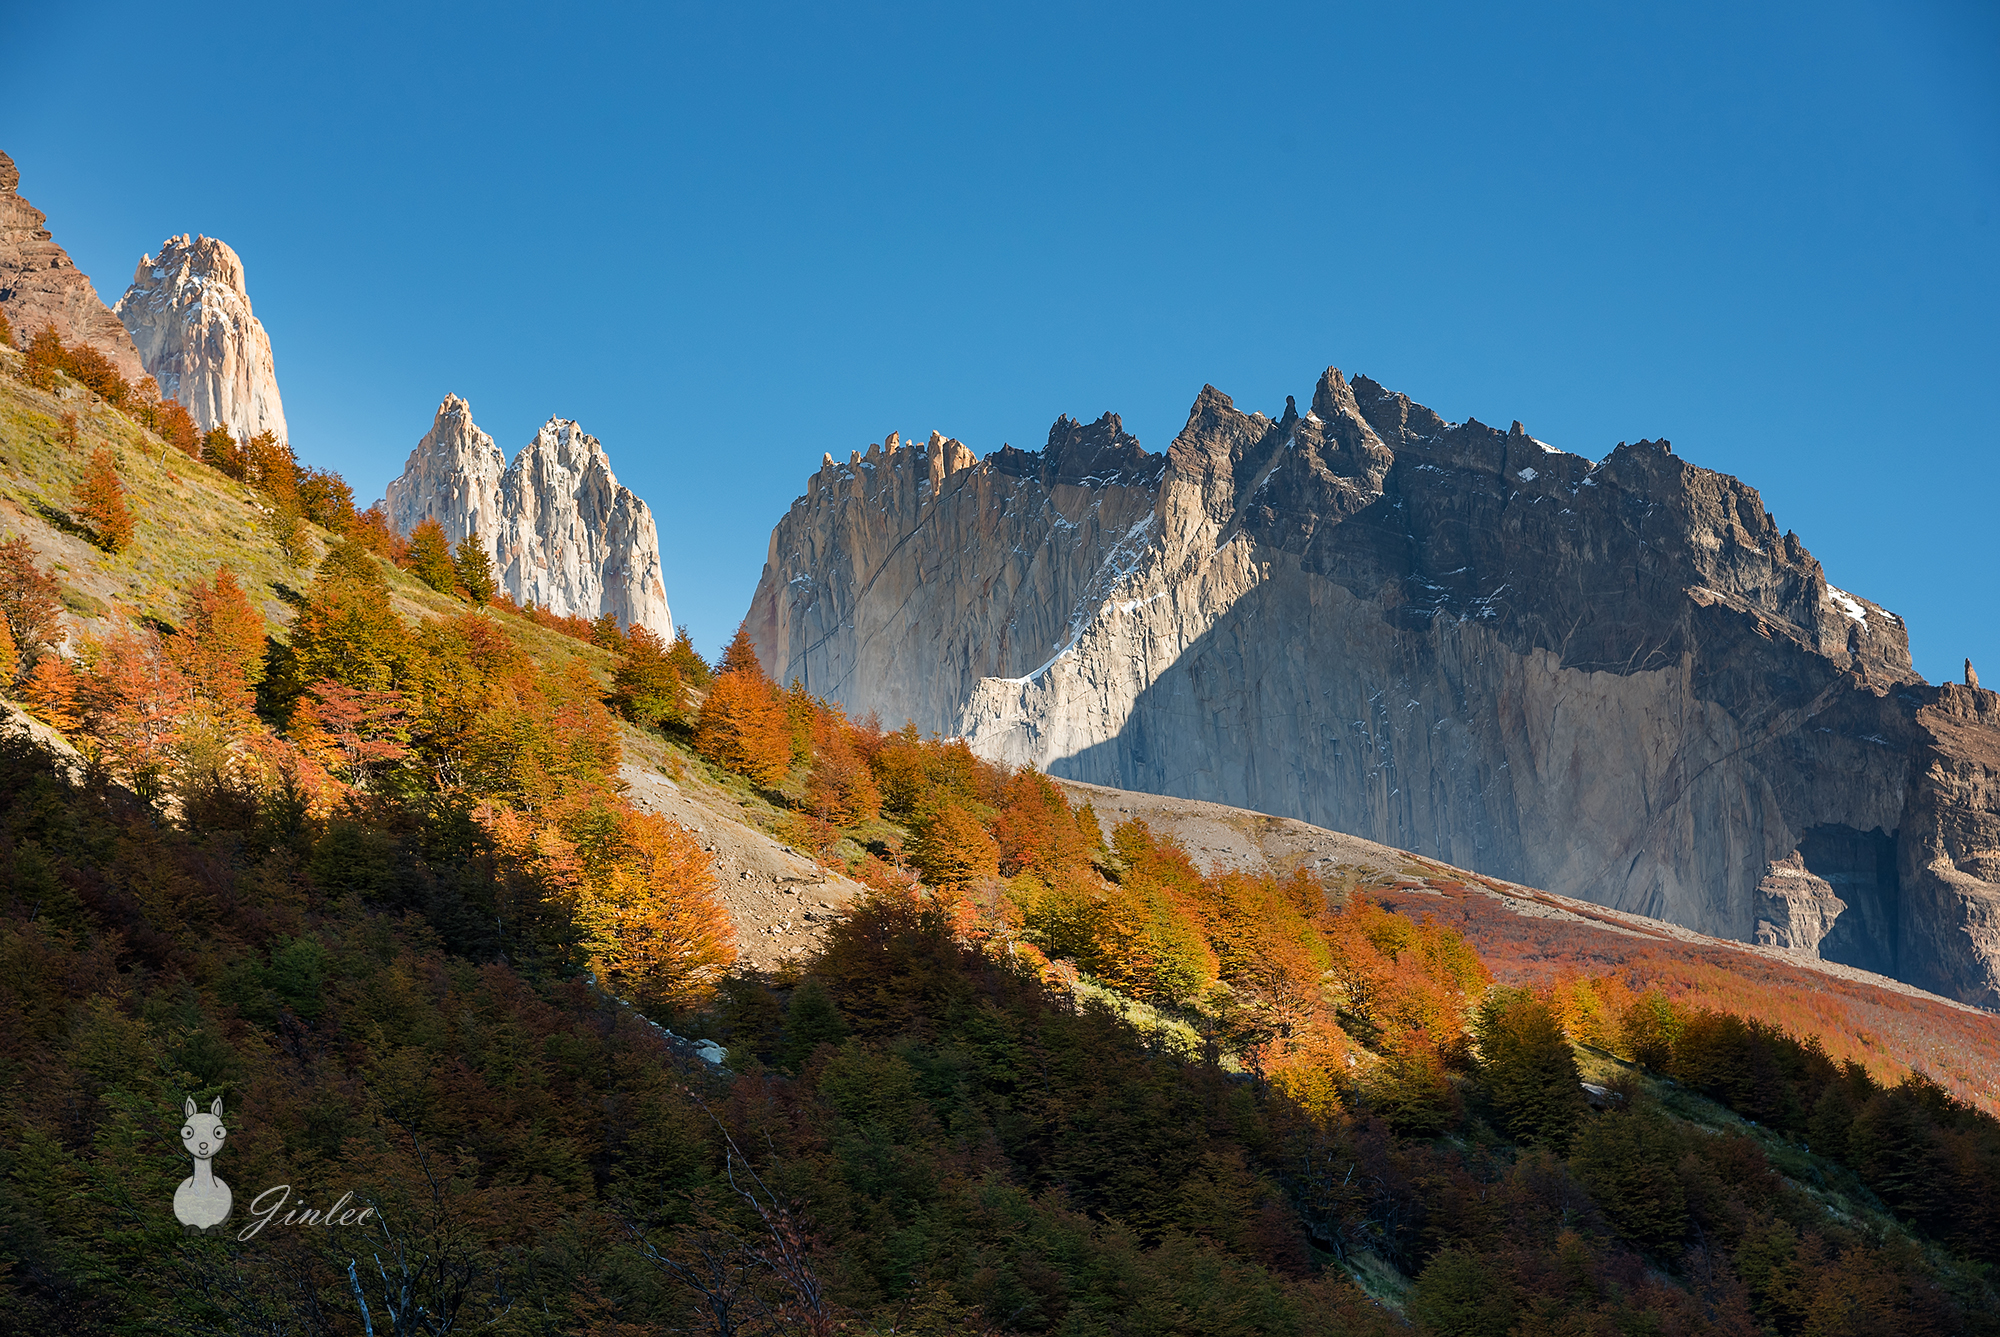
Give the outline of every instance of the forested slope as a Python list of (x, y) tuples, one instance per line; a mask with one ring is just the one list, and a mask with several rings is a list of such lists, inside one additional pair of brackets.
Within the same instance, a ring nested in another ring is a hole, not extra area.
[[(1994, 1331), (2000, 1124), (1917, 1074), (1886, 1085), (1809, 1034), (1674, 999), (1625, 967), (1522, 989), (1418, 894), (1325, 868), (1278, 877), (1208, 870), (1143, 821), (1105, 823), (1038, 774), (983, 764), (960, 742), (887, 729), (769, 680), (741, 635), (712, 666), (681, 644), (479, 604), (477, 575), (439, 545), (393, 545), (338, 508), (290, 554), (242, 551), (247, 577), (197, 565), (145, 596), (124, 555), (169, 552), (173, 511), (129, 458), (115, 458), (134, 532), (119, 554), (91, 524), (56, 566), (7, 516), (0, 544), (7, 692), (61, 737), (0, 739), (0, 1321), (20, 1332), (547, 1333), (733, 1332), (1284, 1333), (1941, 1333)], [(808, 952), (766, 971), (739, 970), (706, 850), (683, 827), (634, 809), (616, 777), (628, 756), (733, 793), (804, 853), (871, 888)], [(173, 1214), (186, 1102), (222, 1105), (236, 1214), (221, 1234), (186, 1235)], [(228, 498), (226, 442), (197, 453), (107, 415), (107, 434)], [(132, 610), (65, 616), (67, 591), (118, 579)], [(282, 460), (230, 504), (284, 512)], [(639, 1014), (727, 1048), (712, 1065)], [(8, 483), (56, 508), (61, 486), (17, 469)], [(284, 1216), (343, 1204), (345, 1225)], [(252, 1202), (282, 1184), (287, 1208), (265, 1217)]]

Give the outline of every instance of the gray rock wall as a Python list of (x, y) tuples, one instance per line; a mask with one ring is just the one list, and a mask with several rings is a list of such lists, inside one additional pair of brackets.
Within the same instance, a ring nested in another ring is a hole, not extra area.
[(1968, 738), (2000, 738), (1986, 714), (1935, 722), (1938, 694), (1911, 671), (1905, 628), (1892, 613), (1833, 587), (1797, 537), (1779, 531), (1751, 487), (1684, 463), (1663, 442), (1623, 446), (1598, 463), (1474, 422), (1450, 425), (1405, 398), (1328, 370), (1306, 414), (1248, 415), (1208, 388), (1164, 461), (1130, 444), (1114, 477), (1045, 482), (1076, 426), (1060, 421), (1044, 453), (1003, 452), (936, 477), (940, 448), (825, 465), (776, 531), (749, 623), (765, 663), (855, 707), (968, 738), (981, 753), (1088, 782), (1227, 803), (1301, 819), (1601, 904), (1876, 969), (1970, 1001), (2000, 1002), (1992, 926), (1995, 786), (1964, 771)]
[(387, 485), (384, 502), (391, 524), (406, 536), (426, 519), (436, 519), (453, 544), (474, 532), (487, 548), (499, 586), (512, 598), (566, 616), (597, 617), (610, 612), (625, 626), (642, 626), (670, 641), (674, 634), (655, 523), (647, 504), (617, 481), (600, 442), (571, 421), (551, 418), (509, 466), (489, 435), (475, 425), (467, 401), (449, 394), (398, 476)]

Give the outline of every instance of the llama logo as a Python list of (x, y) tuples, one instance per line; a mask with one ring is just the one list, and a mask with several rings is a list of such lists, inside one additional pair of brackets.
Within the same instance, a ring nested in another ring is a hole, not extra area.
[(174, 1198), (175, 1215), (191, 1233), (202, 1233), (221, 1226), (230, 1215), (233, 1199), (229, 1186), (213, 1174), (213, 1158), (223, 1147), (226, 1131), (221, 1121), (223, 1101), (217, 1096), (207, 1113), (199, 1112), (193, 1098), (186, 1099), (185, 1121), (181, 1134), (183, 1145), (193, 1157), (194, 1174), (179, 1185)]

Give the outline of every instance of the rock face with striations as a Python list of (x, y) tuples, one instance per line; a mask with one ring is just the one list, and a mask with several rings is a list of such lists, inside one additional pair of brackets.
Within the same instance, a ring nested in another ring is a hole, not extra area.
[(488, 550), (499, 585), (511, 598), (566, 616), (597, 617), (610, 612), (625, 626), (642, 626), (670, 640), (674, 633), (663, 578), (657, 531), (647, 504), (617, 482), (600, 442), (571, 421), (551, 418), (509, 466), (492, 438), (475, 426), (467, 402), (453, 394), (442, 402), (432, 427), (413, 450), (402, 475), (388, 484), (384, 504), (392, 526), (407, 536), (425, 519), (436, 519), (453, 544), (475, 532)]
[(764, 664), (860, 711), (968, 737), (978, 752), (1066, 777), (1284, 814), (1571, 896), (1878, 971), (1969, 1002), (2000, 1005), (2000, 698), (1972, 687), (1930, 687), (1913, 672), (1901, 619), (1832, 585), (1795, 535), (1780, 532), (1751, 487), (1681, 461), (1663, 441), (1621, 446), (1596, 463), (1512, 430), (1449, 423), (1399, 394), (1328, 369), (1306, 413), (1246, 414), (1206, 387), (1166, 456), (1146, 454), (1110, 415), (1087, 427), (1062, 418), (1041, 452), (1004, 449), (983, 459), (936, 435), (922, 452), (890, 442), (821, 469), (775, 530), (748, 624)]
[(0, 310), (12, 327), (17, 345), (25, 347), (30, 337), (52, 323), (66, 342), (84, 341), (106, 355), (126, 379), (136, 382), (146, 374), (136, 347), (114, 314), (102, 302), (86, 274), (79, 271), (45, 225), (47, 217), (18, 194), (19, 171), (11, 158), (0, 152)]
[(282, 442), (288, 438), (269, 339), (252, 311), (240, 259), (229, 245), (211, 237), (182, 235), (167, 239), (157, 255), (141, 257), (131, 285), (114, 308), (164, 397), (180, 403), (203, 431), (222, 425), (241, 438), (270, 431)]

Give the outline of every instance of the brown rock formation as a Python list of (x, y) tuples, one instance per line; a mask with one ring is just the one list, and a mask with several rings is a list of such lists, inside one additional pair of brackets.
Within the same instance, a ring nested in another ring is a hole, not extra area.
[(46, 216), (18, 194), (19, 172), (11, 158), (0, 152), (0, 313), (6, 316), (20, 345), (51, 323), (67, 342), (85, 341), (102, 351), (125, 377), (135, 382), (146, 375), (135, 345), (118, 319), (101, 301), (87, 275), (79, 271), (46, 226)]
[(1522, 883), (1735, 939), (1810, 953), (1991, 1006), (2000, 1002), (1993, 851), (2000, 809), (1985, 761), (2000, 745), (1969, 688), (1931, 688), (1913, 673), (1901, 619), (1832, 585), (1796, 536), (1779, 530), (1752, 487), (1681, 461), (1663, 441), (1620, 446), (1597, 463), (1474, 421), (1456, 425), (1362, 377), (1351, 385), (1329, 368), (1305, 413), (1245, 414), (1207, 387), (1166, 457), (1147, 454), (1108, 417), (1089, 427), (1061, 419), (1041, 453), (1005, 449), (968, 468), (940, 436), (921, 454), (897, 446), (820, 470), (777, 528), (748, 623), (764, 664), (860, 711), (968, 737), (982, 753), (1089, 782), (1229, 804), (1300, 819)]

